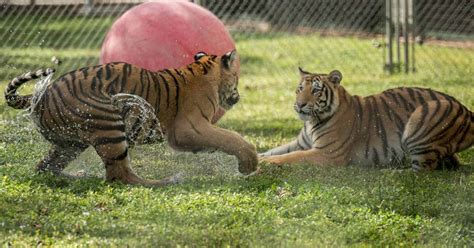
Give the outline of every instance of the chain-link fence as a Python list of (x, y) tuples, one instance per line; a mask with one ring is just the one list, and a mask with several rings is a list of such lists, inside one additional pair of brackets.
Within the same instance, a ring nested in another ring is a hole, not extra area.
[[(337, 68), (347, 74), (357, 75), (384, 76), (389, 71), (396, 73), (407, 66), (409, 72), (416, 70), (419, 75), (441, 79), (454, 73), (462, 77), (470, 77), (474, 53), (473, 0), (448, 1), (444, 0), (333, 0), (235, 0), (231, 1), (211, 0), (200, 0), (195, 2), (210, 10), (224, 22), (235, 39), (242, 58), (244, 77), (246, 70), (270, 72), (274, 78), (295, 76), (297, 65), (323, 72)], [(13, 76), (35, 68), (47, 66), (53, 56), (58, 57), (64, 62), (60, 69), (65, 71), (98, 63), (99, 50), (105, 34), (115, 19), (127, 10), (143, 1), (128, 0), (0, 0), (0, 81), (4, 84)], [(258, 65), (258, 69), (250, 69), (258, 56), (271, 59)], [(281, 60), (277, 65), (273, 60)]]

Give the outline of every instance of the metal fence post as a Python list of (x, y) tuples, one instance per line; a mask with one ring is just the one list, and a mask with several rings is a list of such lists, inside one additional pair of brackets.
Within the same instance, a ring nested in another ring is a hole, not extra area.
[(409, 72), (409, 63), (410, 65), (409, 56), (409, 21), (408, 17), (409, 13), (408, 0), (405, 0), (404, 3), (404, 25), (403, 29), (404, 43), (404, 56), (405, 68), (404, 72), (407, 73)]
[(80, 12), (82, 14), (87, 15), (91, 13), (93, 9), (94, 1), (95, 0), (85, 0), (84, 6), (83, 7)]
[(397, 59), (397, 71), (398, 73), (401, 69), (401, 52), (400, 35), (401, 33), (400, 28), (401, 24), (400, 19), (401, 18), (400, 13), (400, 0), (396, 0), (395, 2), (396, 6), (396, 13), (395, 32), (396, 43)]
[(416, 37), (417, 33), (416, 18), (414, 3), (414, 0), (411, 0), (411, 16), (412, 24), (411, 22), (412, 41), (412, 59), (411, 57), (412, 63), (412, 71), (413, 73), (416, 72), (415, 63), (415, 53)]
[(392, 46), (393, 46), (392, 42), (393, 38), (392, 23), (392, 0), (386, 0), (385, 4), (386, 16), (386, 45), (388, 51), (387, 52), (387, 62), (386, 60), (385, 68), (390, 74), (393, 73), (393, 61)]

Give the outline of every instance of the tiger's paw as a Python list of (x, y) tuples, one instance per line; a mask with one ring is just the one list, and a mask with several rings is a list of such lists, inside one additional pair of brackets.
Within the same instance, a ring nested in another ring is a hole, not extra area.
[(258, 166), (256, 170), (252, 172), (247, 175), (244, 175), (244, 177), (249, 178), (255, 176), (261, 175), (262, 173), (262, 169), (259, 167)]
[(247, 175), (256, 171), (257, 170), (258, 158), (256, 153), (255, 152), (251, 152), (245, 157), (240, 159), (238, 169), (240, 173)]
[(275, 156), (269, 156), (259, 157), (259, 162), (263, 162), (265, 163), (277, 165), (281, 165), (285, 163), (285, 161), (281, 158), (282, 157), (277, 155)]

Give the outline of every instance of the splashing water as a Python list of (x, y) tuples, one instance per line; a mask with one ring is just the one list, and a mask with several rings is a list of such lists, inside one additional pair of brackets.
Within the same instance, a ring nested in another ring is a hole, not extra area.
[(222, 176), (226, 177), (239, 176), (242, 174), (238, 170), (238, 165), (237, 160), (234, 156), (223, 153), (218, 151), (210, 153), (203, 152), (199, 153), (184, 152), (180, 152), (172, 151), (170, 158), (176, 160), (178, 167), (185, 177), (204, 176)]
[[(3, 134), (0, 141), (9, 141), (6, 143), (11, 143), (26, 142), (33, 143), (41, 141), (42, 139), (39, 134), (31, 131), (37, 127), (36, 122), (34, 116), (33, 110), (38, 102), (42, 97), (47, 87), (51, 82), (51, 80), (53, 73), (49, 75), (36, 80), (35, 88), (31, 102), (31, 104), (26, 110), (22, 111), (15, 115), (5, 119), (2, 118), (0, 121), (0, 126), (8, 127), (10, 131)], [(30, 121), (33, 120), (33, 123)]]
[(35, 118), (34, 109), (35, 111), (36, 106), (39, 101), (43, 96), (48, 86), (51, 84), (52, 80), (51, 80), (54, 74), (54, 72), (46, 76), (47, 77), (42, 77), (36, 81), (35, 87), (30, 107), (26, 110), (35, 122), (37, 118)]
[[(112, 96), (111, 101), (114, 106), (118, 108), (121, 113), (126, 113), (123, 117), (124, 119), (128, 141), (130, 146), (134, 146), (136, 144), (148, 144), (163, 141), (163, 135), (159, 120), (158, 119), (155, 114), (155, 109), (144, 99), (136, 95), (120, 93)], [(137, 129), (137, 124), (140, 127)]]
[[(238, 170), (238, 163), (236, 158), (230, 155), (221, 152), (205, 153), (196, 153), (175, 151), (164, 142), (163, 143), (147, 145), (141, 145), (130, 149), (130, 160), (131, 168), (141, 177), (149, 179), (158, 179), (179, 174), (181, 175), (181, 182), (192, 180), (200, 177), (223, 178), (228, 179), (243, 176)], [(86, 176), (103, 178), (105, 174), (103, 163), (93, 148), (89, 148), (83, 153), (65, 169), (66, 173), (74, 175), (82, 174), (84, 171)]]
[[(19, 112), (7, 112), (0, 115), (0, 129), (3, 129), (0, 133), (0, 150), (5, 150), (14, 151), (21, 148), (16, 147), (18, 144), (25, 145), (29, 147), (33, 146), (33, 149), (43, 149), (48, 146), (42, 146), (44, 139), (39, 133), (34, 131), (37, 127), (36, 123), (31, 121), (33, 119), (31, 115), (35, 105), (42, 96), (53, 75), (37, 80), (38, 84), (35, 85), (35, 92), (33, 95), (32, 100), (33, 106), (28, 107), (26, 110)], [(7, 160), (0, 159), (0, 164), (5, 162)]]

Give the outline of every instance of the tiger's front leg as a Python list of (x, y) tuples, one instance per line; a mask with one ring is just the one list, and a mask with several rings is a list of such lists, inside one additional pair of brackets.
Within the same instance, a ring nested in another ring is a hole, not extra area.
[(256, 171), (258, 162), (256, 150), (254, 146), (246, 141), (237, 133), (217, 127), (205, 122), (198, 124), (187, 121), (183, 121), (168, 132), (168, 140), (170, 145), (177, 150), (193, 151), (206, 150), (218, 150), (237, 157), (239, 164), (239, 172), (246, 174)]
[(304, 149), (302, 146), (298, 145), (298, 141), (296, 140), (284, 145), (282, 145), (280, 146), (259, 154), (259, 157), (265, 157), (278, 155), (287, 154), (291, 152), (300, 150)]
[(311, 143), (311, 138), (306, 131), (306, 124), (305, 122), (305, 127), (301, 129), (301, 130), (296, 140), (293, 141), (287, 144), (285, 144), (267, 151), (258, 155), (261, 157), (271, 156), (278, 155), (287, 154), (296, 151), (304, 150), (308, 150), (311, 149), (312, 141)]
[(307, 163), (315, 165), (324, 166), (338, 166), (346, 164), (345, 159), (338, 157), (332, 157), (327, 154), (323, 153), (316, 149), (308, 149), (310, 150), (299, 151), (295, 151), (290, 153), (279, 155), (269, 156), (260, 158), (260, 162), (264, 162), (277, 165), (288, 164), (300, 164)]

